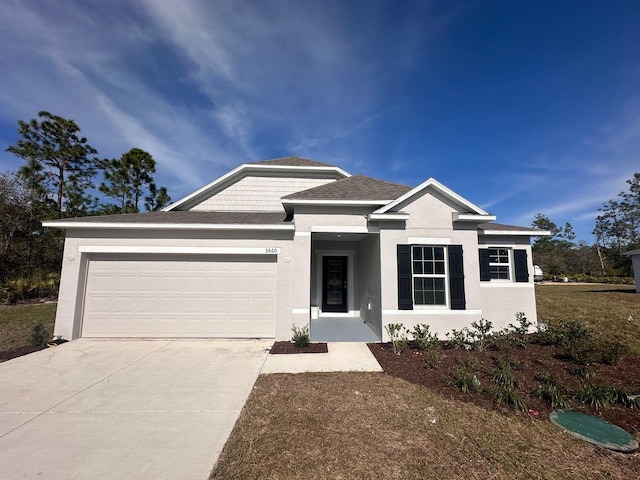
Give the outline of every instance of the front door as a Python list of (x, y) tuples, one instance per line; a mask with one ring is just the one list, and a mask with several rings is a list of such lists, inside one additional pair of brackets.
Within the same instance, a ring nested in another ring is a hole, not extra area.
[(323, 278), (322, 301), (322, 312), (347, 312), (347, 256), (323, 256)]

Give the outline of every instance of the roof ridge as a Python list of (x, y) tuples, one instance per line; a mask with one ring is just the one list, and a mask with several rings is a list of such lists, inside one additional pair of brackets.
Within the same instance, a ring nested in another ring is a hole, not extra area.
[(251, 165), (270, 165), (293, 166), (305, 166), (328, 167), (336, 167), (336, 165), (305, 158), (293, 155), (295, 156), (287, 156), (268, 159), (250, 162), (245, 163)]

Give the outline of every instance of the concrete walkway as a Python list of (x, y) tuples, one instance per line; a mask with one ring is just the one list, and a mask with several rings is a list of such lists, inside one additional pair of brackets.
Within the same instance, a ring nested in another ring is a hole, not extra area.
[(260, 373), (292, 373), (315, 372), (356, 371), (378, 372), (383, 370), (365, 343), (347, 342), (333, 342), (327, 344), (329, 353), (286, 354), (270, 355), (269, 354)]
[(329, 343), (326, 354), (268, 355), (272, 341), (216, 340), (97, 340), (81, 339), (5, 362), (0, 364), (0, 477), (10, 479), (137, 479), (206, 480), (220, 453), (259, 374), (344, 371), (382, 371), (365, 343)]
[(271, 341), (148, 341), (80, 340), (0, 363), (0, 477), (8, 479), (165, 479), (206, 480), (223, 447), (264, 363)]

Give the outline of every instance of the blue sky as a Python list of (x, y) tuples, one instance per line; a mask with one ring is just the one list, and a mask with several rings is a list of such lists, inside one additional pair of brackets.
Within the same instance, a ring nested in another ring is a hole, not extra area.
[(157, 181), (177, 200), (243, 162), (293, 155), (336, 164), (349, 171), (415, 186), (431, 176), (495, 215), (501, 223), (529, 225), (538, 211), (560, 224), (571, 222), (580, 238), (592, 243), (591, 232), (598, 207), (627, 187), (624, 181), (640, 170), (640, 5), (638, 1), (413, 1), (225, 0), (60, 1), (2, 0), (0, 20), (0, 170), (15, 170), (22, 162), (3, 150), (17, 141), (17, 120), (34, 118), (40, 109), (75, 120), (101, 157), (117, 157), (134, 146), (148, 150), (158, 162)]

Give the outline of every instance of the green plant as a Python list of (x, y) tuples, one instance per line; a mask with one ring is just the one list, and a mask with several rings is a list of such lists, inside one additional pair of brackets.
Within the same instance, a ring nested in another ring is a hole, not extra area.
[(509, 334), (514, 345), (521, 347), (526, 347), (527, 343), (527, 337), (530, 328), (532, 324), (527, 318), (523, 312), (516, 312), (515, 317), (516, 317), (517, 325), (509, 324), (508, 329)]
[(534, 376), (541, 384), (533, 391), (533, 395), (541, 399), (546, 400), (553, 409), (567, 409), (571, 407), (571, 401), (564, 395), (558, 391), (558, 384), (560, 383), (556, 376), (547, 372), (540, 372)]
[(490, 338), (490, 332), (492, 328), (492, 322), (491, 322), (483, 318), (478, 321), (475, 321), (471, 323), (472, 330), (469, 331), (468, 334), (473, 343), (473, 345), (477, 351), (484, 351), (488, 345)]
[(562, 322), (555, 326), (549, 326), (545, 329), (539, 327), (538, 332), (538, 339), (544, 344), (561, 345), (566, 347), (570, 345), (591, 339), (593, 335), (593, 331), (586, 327), (580, 322), (573, 320), (570, 320)]
[(517, 386), (517, 380), (511, 367), (511, 365), (503, 360), (500, 360), (498, 366), (492, 371), (491, 375), (494, 382), (503, 387), (512, 387), (512, 388)]
[(623, 405), (629, 408), (640, 408), (640, 395), (634, 395), (630, 394), (628, 390), (622, 387), (609, 386), (609, 392), (612, 403), (615, 404)]
[(598, 358), (599, 363), (610, 365), (614, 365), (618, 363), (622, 356), (629, 353), (630, 349), (628, 345), (617, 340), (607, 339), (602, 339), (597, 342), (597, 347), (599, 359)]
[(494, 399), (496, 406), (505, 405), (511, 406), (517, 409), (525, 412), (527, 408), (522, 396), (517, 393), (514, 386), (505, 386), (501, 385), (490, 389), (490, 393)]
[(309, 325), (302, 326), (304, 327), (293, 326), (292, 330), (293, 334), (292, 335), (292, 340), (296, 347), (307, 347), (310, 342)]
[(437, 369), (440, 365), (443, 360), (445, 355), (440, 351), (435, 349), (431, 349), (424, 353), (424, 359), (423, 364), (424, 368), (431, 369)]
[(407, 343), (406, 329), (404, 329), (403, 325), (399, 323), (393, 324), (387, 324), (385, 327), (386, 332), (387, 332), (391, 340), (393, 352), (397, 355), (400, 355)]
[(584, 383), (578, 387), (575, 396), (578, 400), (599, 410), (612, 404), (613, 402), (611, 388), (610, 386), (602, 384), (590, 383)]
[(33, 326), (31, 336), (31, 345), (38, 347), (44, 346), (47, 341), (46, 336), (46, 332), (42, 324), (38, 323)]
[(444, 347), (448, 349), (470, 348), (472, 341), (469, 337), (469, 332), (467, 328), (462, 328), (464, 329), (458, 330), (452, 329), (452, 331), (446, 333), (447, 340), (445, 340)]
[(481, 383), (477, 376), (477, 375), (471, 373), (467, 370), (459, 367), (454, 370), (453, 379), (453, 386), (459, 390), (464, 393), (470, 393), (473, 391), (477, 391), (480, 389)]
[(438, 344), (438, 338), (437, 334), (433, 334), (429, 332), (429, 326), (425, 324), (416, 324), (411, 332), (413, 339), (413, 343), (416, 348), (426, 351), (430, 350)]

